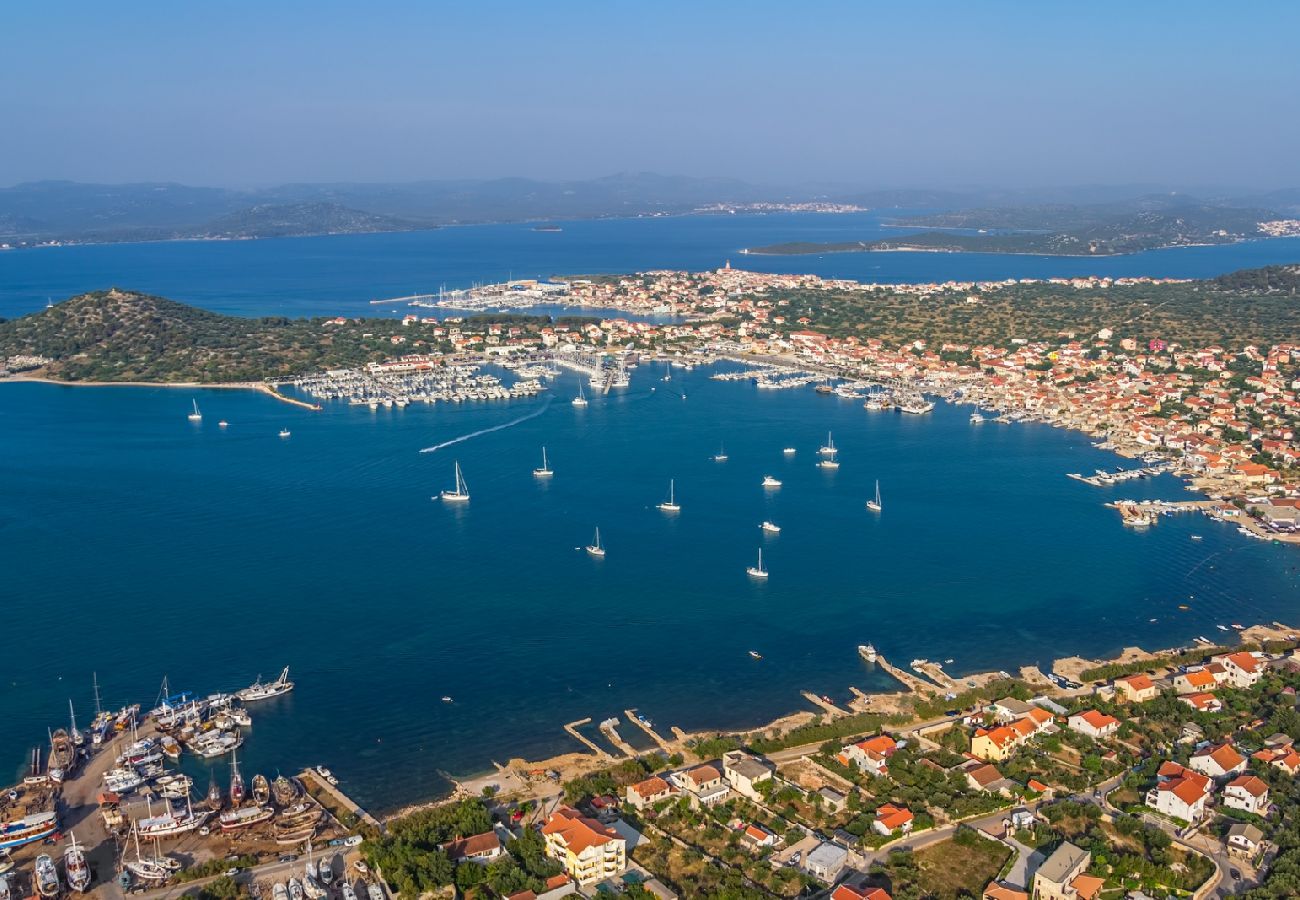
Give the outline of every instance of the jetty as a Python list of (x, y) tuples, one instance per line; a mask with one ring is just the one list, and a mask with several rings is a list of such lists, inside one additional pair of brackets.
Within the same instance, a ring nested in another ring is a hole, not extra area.
[(601, 759), (613, 759), (612, 755), (578, 731), (578, 727), (592, 723), (591, 716), (565, 724), (563, 728), (568, 734), (587, 747)]
[(676, 751), (676, 746), (658, 734), (648, 722), (638, 714), (635, 708), (624, 709), (624, 714), (630, 722), (637, 726), (649, 736), (661, 749), (670, 754)]
[(337, 809), (350, 814), (363, 824), (381, 833), (385, 831), (385, 825), (349, 797), (335, 785), (331, 784), (310, 769), (304, 769), (297, 776), (306, 791), (319, 801), (322, 794), (332, 802), (322, 804), (338, 818)]
[(886, 672), (905, 685), (908, 689), (920, 694), (933, 694), (938, 690), (938, 686), (912, 673), (893, 665), (882, 655), (877, 655), (877, 664)]
[(933, 662), (925, 661), (915, 665), (914, 669), (927, 677), (943, 688), (950, 691), (958, 691), (959, 687), (954, 680), (943, 671), (941, 664)]
[(619, 720), (615, 717), (611, 717), (600, 723), (599, 729), (615, 747), (627, 756), (634, 759), (639, 755), (635, 748), (622, 739), (616, 730)]
[(801, 692), (802, 696), (811, 703), (823, 710), (832, 721), (837, 718), (848, 717), (850, 713), (836, 706), (831, 702), (825, 698), (817, 695), (810, 691), (805, 690)]
[(259, 384), (257, 389), (278, 400), (285, 403), (314, 411), (320, 411), (323, 407), (318, 403), (312, 403), (288, 396), (279, 391), (280, 384), (268, 382)]

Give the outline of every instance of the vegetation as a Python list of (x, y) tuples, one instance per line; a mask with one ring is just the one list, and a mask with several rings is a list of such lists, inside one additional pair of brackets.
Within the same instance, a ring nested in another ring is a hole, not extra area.
[(829, 721), (823, 721), (818, 716), (807, 724), (799, 726), (776, 737), (752, 736), (748, 741), (748, 745), (753, 751), (764, 754), (792, 747), (878, 731), (883, 721), (879, 715), (868, 713), (861, 713)]
[(970, 828), (959, 828), (953, 838), (915, 852), (905, 851), (891, 853), (881, 870), (887, 876), (892, 897), (896, 900), (954, 900), (982, 896), (983, 889), (999, 872), (1010, 857), (1012, 850), (1002, 843), (982, 837)]

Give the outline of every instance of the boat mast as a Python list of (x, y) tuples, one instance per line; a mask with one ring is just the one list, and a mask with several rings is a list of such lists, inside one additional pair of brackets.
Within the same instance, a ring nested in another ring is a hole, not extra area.
[(97, 672), (92, 674), (92, 678), (94, 691), (96, 716), (97, 720), (102, 714), (101, 701), (97, 680)]

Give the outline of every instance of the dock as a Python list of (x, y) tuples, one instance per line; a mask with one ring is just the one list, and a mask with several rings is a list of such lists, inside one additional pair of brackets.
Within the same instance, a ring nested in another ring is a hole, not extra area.
[(960, 687), (953, 679), (944, 672), (940, 664), (931, 662), (924, 662), (914, 668), (944, 689), (950, 691), (959, 691)]
[(330, 784), (311, 770), (306, 768), (296, 776), (306, 789), (310, 785), (331, 800), (332, 804), (323, 804), (327, 810), (333, 812), (338, 808), (350, 814), (363, 824), (383, 834), (385, 826), (378, 820), (334, 785)]
[(635, 708), (624, 710), (624, 714), (629, 721), (638, 727), (648, 735), (661, 749), (670, 754), (676, 751), (675, 746), (660, 735), (638, 715)]
[(885, 671), (903, 684), (911, 691), (922, 694), (932, 694), (938, 692), (938, 686), (919, 677), (888, 662), (883, 655), (878, 655), (877, 664)]
[(600, 724), (600, 730), (613, 745), (628, 757), (634, 759), (639, 755), (635, 748), (622, 739), (616, 729), (618, 722), (617, 718), (610, 718)]
[(847, 711), (841, 709), (830, 702), (810, 691), (805, 690), (801, 692), (802, 696), (811, 703), (823, 710), (828, 716), (832, 720), (850, 715)]
[(588, 748), (601, 759), (613, 759), (612, 755), (578, 731), (579, 727), (593, 722), (590, 716), (573, 722), (563, 725), (564, 730), (571, 736)]

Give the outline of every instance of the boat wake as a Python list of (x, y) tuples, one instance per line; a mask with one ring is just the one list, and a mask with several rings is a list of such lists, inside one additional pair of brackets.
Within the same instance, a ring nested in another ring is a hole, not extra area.
[(420, 450), (419, 453), (431, 453), (482, 435), (506, 429), (540, 416), (546, 412), (552, 402), (549, 396), (541, 408), (531, 413), (501, 424), (469, 433)]

